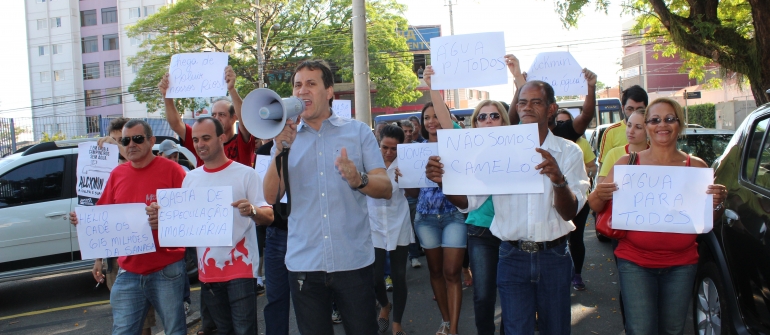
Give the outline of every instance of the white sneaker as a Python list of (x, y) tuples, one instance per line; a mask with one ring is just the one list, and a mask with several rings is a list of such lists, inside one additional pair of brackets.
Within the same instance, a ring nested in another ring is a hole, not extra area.
[(412, 268), (420, 268), (422, 265), (418, 259), (416, 258), (412, 258), (411, 260), (411, 264)]

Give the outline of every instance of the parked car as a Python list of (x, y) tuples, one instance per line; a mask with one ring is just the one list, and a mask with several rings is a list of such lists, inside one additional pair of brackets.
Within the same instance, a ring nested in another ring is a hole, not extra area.
[[(69, 223), (68, 215), (77, 205), (77, 196), (75, 192), (77, 156), (77, 144), (95, 139), (79, 139), (42, 143), (24, 148), (0, 160), (0, 282), (22, 279), (83, 269), (92, 269), (93, 260), (81, 260), (76, 228)], [(188, 261), (188, 274), (197, 274), (197, 260), (193, 254)], [(184, 157), (194, 163), (196, 159), (190, 151), (180, 146), (180, 151)], [(159, 143), (152, 149), (157, 152)], [(158, 143), (166, 138), (158, 138)]]
[(699, 251), (700, 257), (693, 295), (693, 317), (696, 330), (701, 334), (770, 334), (770, 238), (767, 225), (770, 221), (770, 138), (767, 131), (770, 121), (770, 104), (765, 104), (746, 118), (737, 130), (724, 152), (715, 163), (715, 183), (726, 185), (728, 191), (724, 214), (714, 218), (714, 227), (712, 231), (699, 237)]

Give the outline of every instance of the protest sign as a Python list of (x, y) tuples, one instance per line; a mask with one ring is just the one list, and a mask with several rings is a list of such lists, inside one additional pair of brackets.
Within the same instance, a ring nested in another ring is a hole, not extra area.
[(713, 196), (706, 193), (708, 186), (713, 184), (713, 170), (708, 168), (660, 166), (614, 165), (614, 179), (619, 188), (613, 195), (612, 229), (624, 230), (696, 234), (707, 233), (713, 229)]
[(429, 157), (438, 155), (438, 143), (413, 143), (411, 144), (397, 144), (397, 157), (399, 169), (402, 175), (398, 179), (399, 188), (418, 188), (437, 187), (437, 184), (427, 179), (425, 170)]
[(218, 97), (227, 95), (227, 86), (225, 79), (224, 71), (228, 64), (228, 54), (216, 52), (205, 52), (203, 53), (186, 53), (176, 54), (171, 57), (171, 62), (169, 68), (169, 87), (167, 90), (165, 98)]
[(95, 205), (103, 192), (111, 172), (118, 165), (119, 151), (117, 145), (104, 143), (100, 148), (96, 142), (85, 142), (78, 144), (78, 153), (76, 177), (77, 177), (76, 193), (78, 197), (78, 204), (88, 206)]
[(349, 100), (338, 100), (333, 100), (332, 109), (334, 113), (341, 117), (350, 119), (352, 114), (351, 101)]
[(544, 193), (544, 177), (534, 168), (543, 161), (542, 155), (534, 150), (540, 146), (537, 123), (511, 126), (467, 129), (438, 130), (438, 148), (444, 172), (443, 179), (443, 193), (453, 195), (475, 195)]
[(92, 206), (84, 206), (76, 207), (75, 210), (78, 220), (77, 230), (79, 247), (82, 259), (92, 259), (125, 256), (154, 252), (156, 248), (146, 213), (144, 203), (136, 203), (132, 204), (123, 204)]
[[(275, 169), (275, 165), (269, 165), (272, 159), (270, 155), (256, 155), (256, 159), (255, 168), (260, 178), (263, 182), (268, 168), (273, 167), (271, 168)], [(282, 203), (287, 203), (287, 198), (285, 193), (283, 197), (280, 201)], [(275, 197), (275, 195), (272, 196)]]
[(504, 84), (508, 83), (508, 71), (504, 60), (505, 52), (504, 32), (493, 32), (491, 33), (484, 33), (448, 36), (431, 38), (430, 42), (431, 48), (431, 64), (435, 73), (432, 77), (432, 89), (436, 90), (474, 87)]
[(158, 218), (158, 228), (159, 244), (164, 247), (233, 246), (233, 218), (237, 211), (232, 205), (232, 186), (212, 187), (165, 189), (157, 189), (157, 202), (160, 207)]
[(554, 88), (555, 96), (587, 95), (587, 84), (582, 72), (582, 68), (569, 52), (545, 52), (537, 55), (535, 60), (527, 72), (527, 81), (540, 80), (550, 84)]

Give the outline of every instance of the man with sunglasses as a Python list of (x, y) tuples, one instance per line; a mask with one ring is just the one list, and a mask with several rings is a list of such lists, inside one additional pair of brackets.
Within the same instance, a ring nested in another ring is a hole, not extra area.
[(648, 103), (648, 96), (646, 91), (638, 85), (634, 85), (622, 92), (621, 100), (625, 119), (610, 126), (604, 131), (600, 140), (600, 145), (598, 161), (600, 164), (603, 163), (604, 158), (609, 151), (614, 148), (624, 146), (628, 143), (626, 136), (626, 123), (629, 117), (637, 110), (641, 110), (645, 109)]
[[(119, 257), (118, 262), (120, 269), (111, 290), (110, 299), (113, 315), (112, 335), (135, 334), (140, 330), (151, 305), (161, 317), (166, 334), (181, 335), (186, 334), (186, 327), (183, 300), (186, 273), (184, 259), (185, 247), (160, 247), (157, 232), (157, 224), (151, 224), (156, 251), (151, 253)], [(125, 148), (125, 157), (129, 162), (118, 166), (111, 173), (102, 195), (96, 205), (135, 203), (144, 203), (148, 205), (155, 201), (157, 189), (180, 188), (185, 177), (185, 172), (177, 163), (154, 155), (152, 149), (156, 140), (148, 123), (142, 120), (134, 119), (126, 123), (122, 131), (122, 136), (118, 142)], [(74, 211), (70, 213), (70, 222), (75, 225), (79, 222)]]
[[(217, 119), (222, 124), (227, 140), (224, 144), (224, 148), (226, 156), (236, 162), (252, 167), (255, 159), (256, 139), (248, 131), (241, 120), (241, 112), (242, 100), (235, 87), (236, 75), (231, 66), (226, 66), (225, 71), (225, 78), (230, 98), (219, 98), (213, 102), (210, 116)], [(195, 146), (192, 139), (192, 127), (184, 123), (176, 108), (172, 98), (165, 98), (169, 83), (169, 73), (166, 73), (161, 80), (158, 87), (164, 99), (166, 119), (172, 129), (179, 137), (183, 146), (193, 152), (197, 160), (196, 167), (205, 164), (195, 151)], [(238, 121), (237, 134), (235, 124)]]

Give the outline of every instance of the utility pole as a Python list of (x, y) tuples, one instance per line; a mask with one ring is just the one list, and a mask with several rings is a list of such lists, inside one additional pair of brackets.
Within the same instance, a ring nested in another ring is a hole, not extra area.
[(371, 125), (370, 83), (369, 70), (369, 64), (367, 42), (365, 0), (353, 0), (352, 5), (352, 19), (353, 41), (354, 65), (354, 77), (355, 115), (356, 119), (368, 125)]
[(257, 40), (258, 67), (259, 87), (257, 88), (261, 88), (265, 87), (264, 82), (264, 57), (262, 44), (261, 29), (260, 17), (259, 13), (261, 8), (259, 0), (255, 0), (256, 7), (255, 16)]
[[(449, 9), (450, 21), (450, 34), (454, 36), (453, 14), (453, 7), (452, 9), (453, 4), (452, 2), (457, 0), (447, 0), (448, 5)], [(458, 110), (460, 106), (460, 102), (459, 89), (454, 89), (453, 93), (454, 99), (454, 108)]]

